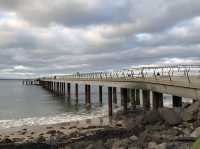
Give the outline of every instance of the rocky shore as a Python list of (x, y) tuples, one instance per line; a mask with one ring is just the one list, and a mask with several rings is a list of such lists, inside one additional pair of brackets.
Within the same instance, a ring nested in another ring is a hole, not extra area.
[(58, 124), (41, 128), (31, 129), (25, 129), (15, 132), (8, 132), (0, 134), (0, 148), (5, 149), (15, 148), (26, 149), (38, 148), (45, 149), (193, 149), (199, 149), (198, 145), (193, 143), (200, 137), (200, 102), (197, 101), (191, 104), (184, 104), (183, 108), (180, 111), (168, 108), (162, 108), (155, 110), (145, 111), (141, 109), (131, 109), (131, 107), (127, 113), (120, 111), (114, 115), (112, 119), (105, 118), (97, 119), (98, 123), (90, 122), (93, 120), (87, 120), (86, 123), (80, 122)]

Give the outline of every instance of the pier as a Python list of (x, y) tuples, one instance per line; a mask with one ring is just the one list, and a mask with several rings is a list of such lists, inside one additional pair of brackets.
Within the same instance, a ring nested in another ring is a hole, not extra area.
[(41, 86), (45, 89), (59, 96), (67, 96), (69, 99), (71, 96), (71, 86), (75, 87), (76, 104), (78, 102), (79, 94), (78, 92), (80, 84), (85, 86), (85, 103), (87, 106), (91, 105), (91, 89), (94, 85), (99, 87), (99, 103), (102, 104), (103, 96), (102, 89), (107, 87), (108, 93), (108, 115), (111, 116), (113, 115), (113, 105), (119, 102), (117, 98), (117, 89), (121, 90), (120, 91), (121, 101), (121, 105), (126, 113), (129, 104), (133, 108), (138, 106), (146, 110), (157, 109), (164, 106), (163, 103), (163, 94), (170, 94), (172, 97), (172, 104), (174, 108), (182, 108), (182, 98), (184, 97), (189, 98), (195, 100), (200, 100), (200, 65), (172, 65), (170, 66), (164, 66), (144, 67), (125, 69), (120, 71), (106, 72), (80, 73), (69, 75), (58, 76), (38, 78), (34, 80), (24, 80), (22, 84), (31, 85), (36, 84)]

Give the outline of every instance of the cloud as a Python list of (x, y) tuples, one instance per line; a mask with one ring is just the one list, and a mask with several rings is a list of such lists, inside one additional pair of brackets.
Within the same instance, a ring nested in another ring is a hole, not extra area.
[(21, 77), (33, 75), (70, 73), (77, 72), (117, 69), (124, 67), (149, 64), (172, 63), (197, 63), (200, 56), (200, 36), (199, 32), (200, 28), (200, 0), (176, 0), (172, 1), (158, 0), (151, 1), (141, 0), (119, 0), (114, 2), (113, 0), (75, 0), (71, 1), (61, 0), (58, 1), (42, 0), (0, 0), (0, 77), (7, 76), (13, 76)]

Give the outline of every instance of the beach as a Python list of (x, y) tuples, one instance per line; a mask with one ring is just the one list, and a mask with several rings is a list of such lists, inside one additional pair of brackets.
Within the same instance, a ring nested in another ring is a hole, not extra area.
[[(185, 105), (180, 114), (170, 108), (161, 108), (156, 111), (155, 110), (145, 111), (142, 109), (132, 109), (131, 106), (125, 114), (123, 110), (116, 112), (112, 118), (107, 117), (103, 117), (95, 119), (89, 119), (81, 121), (34, 127), (25, 128), (17, 131), (5, 132), (1, 133), (1, 143), (0, 147), (7, 148), (10, 146), (17, 148), (18, 147), (39, 148), (43, 146), (42, 148), (69, 149), (128, 149), (186, 149), (191, 148), (196, 139), (200, 136), (200, 133), (196, 131), (199, 129), (199, 119), (196, 113), (200, 113), (198, 109), (193, 107), (198, 107), (199, 101), (192, 104), (185, 104)], [(184, 112), (191, 113), (183, 116)]]

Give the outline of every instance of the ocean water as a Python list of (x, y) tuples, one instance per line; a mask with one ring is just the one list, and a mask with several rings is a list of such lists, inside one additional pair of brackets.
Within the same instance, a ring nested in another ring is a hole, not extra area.
[[(29, 126), (33, 126), (51, 124), (66, 122), (95, 118), (105, 116), (108, 114), (107, 95), (107, 89), (105, 86), (103, 89), (103, 105), (99, 105), (99, 101), (98, 86), (91, 86), (91, 108), (86, 107), (85, 104), (84, 86), (79, 85), (79, 102), (77, 106), (75, 103), (75, 91), (74, 84), (71, 85), (71, 99), (68, 100), (67, 97), (60, 97), (56, 96), (45, 90), (42, 87), (33, 85), (31, 86), (22, 85), (22, 80), (0, 80), (0, 129), (6, 129), (19, 128)], [(170, 107), (172, 104), (171, 95), (164, 95), (164, 105)], [(114, 109), (116, 112), (121, 106), (120, 90), (118, 87), (117, 90), (118, 106), (112, 106), (115, 107), (119, 107)]]
[(22, 85), (22, 80), (0, 80), (0, 129), (13, 128), (17, 127), (30, 126), (52, 124), (73, 121), (88, 119), (107, 115), (108, 111), (107, 102), (107, 91), (105, 87), (103, 90), (103, 106), (100, 105), (98, 99), (98, 89), (96, 85), (91, 88), (91, 108), (86, 107), (85, 105), (84, 86), (79, 85), (79, 102), (77, 106), (75, 103), (75, 99), (74, 88), (73, 83), (71, 89), (71, 99), (68, 100), (66, 97), (60, 97), (56, 96), (45, 90), (42, 87), (33, 85), (31, 86)]

